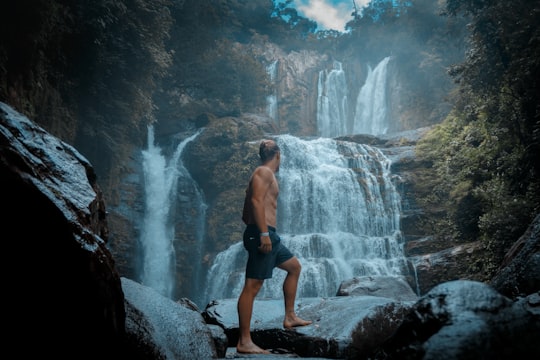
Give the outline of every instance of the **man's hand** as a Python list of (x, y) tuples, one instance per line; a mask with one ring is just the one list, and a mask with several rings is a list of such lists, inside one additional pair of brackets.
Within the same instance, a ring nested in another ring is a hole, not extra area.
[(272, 244), (271, 240), (269, 236), (261, 236), (261, 244), (258, 249), (259, 249), (260, 252), (265, 253), (270, 253), (272, 250)]

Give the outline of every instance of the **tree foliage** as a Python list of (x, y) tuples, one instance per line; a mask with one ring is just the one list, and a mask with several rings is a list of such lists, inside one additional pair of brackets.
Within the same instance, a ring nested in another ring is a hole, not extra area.
[(128, 143), (127, 138), (135, 138), (152, 118), (153, 106), (152, 96), (159, 80), (166, 72), (171, 62), (171, 53), (164, 47), (172, 21), (168, 8), (172, 2), (168, 0), (104, 0), (82, 1), (58, 0), (11, 0), (2, 2), (0, 6), (0, 100), (11, 104), (56, 135), (75, 146), (95, 164), (98, 173), (105, 174), (110, 168), (114, 158), (124, 156), (124, 150), (117, 144)]
[(468, 198), (468, 207), (478, 209), (476, 216), (470, 219), (488, 251), (483, 266), (488, 275), (493, 273), (511, 244), (521, 235), (540, 208), (539, 154), (540, 112), (538, 100), (540, 96), (539, 78), (540, 60), (540, 3), (523, 0), (511, 2), (497, 0), (491, 1), (448, 0), (446, 13), (451, 16), (470, 16), (470, 47), (465, 61), (451, 69), (451, 74), (461, 86), (454, 112), (419, 147), (419, 155), (432, 163), (436, 174), (431, 183), (434, 187), (443, 189), (438, 201), (446, 205), (451, 223), (458, 225), (463, 219), (458, 216), (460, 199)]

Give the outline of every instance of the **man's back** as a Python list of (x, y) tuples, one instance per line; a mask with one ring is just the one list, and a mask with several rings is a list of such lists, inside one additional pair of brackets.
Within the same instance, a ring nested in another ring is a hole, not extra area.
[(276, 227), (277, 207), (277, 200), (279, 193), (279, 186), (273, 171), (268, 167), (263, 165), (258, 167), (257, 167), (253, 173), (247, 188), (244, 203), (242, 218), (245, 224), (257, 224), (256, 219), (257, 216), (256, 211), (262, 208), (264, 211), (265, 224)]

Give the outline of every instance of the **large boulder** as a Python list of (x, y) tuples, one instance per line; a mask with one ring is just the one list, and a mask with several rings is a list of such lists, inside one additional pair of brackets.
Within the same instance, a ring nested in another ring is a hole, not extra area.
[[(255, 299), (252, 320), (252, 339), (261, 347), (274, 350), (279, 349), (304, 357), (321, 357), (339, 359), (359, 359), (379, 345), (395, 331), (415, 302), (399, 302), (389, 298), (370, 296), (341, 296), (326, 298), (302, 298), (296, 302), (296, 312), (301, 318), (313, 320), (313, 324), (291, 330), (283, 328), (283, 301), (274, 299)], [(238, 335), (237, 300), (233, 299), (213, 300), (202, 313), (207, 322), (221, 326), (229, 339), (229, 346), (236, 346)]]
[(392, 337), (369, 357), (375, 359), (422, 359), (426, 360), (435, 359), (459, 360), (468, 359), (528, 359), (539, 358), (540, 354), (540, 293), (535, 293), (526, 298), (514, 301), (504, 296), (485, 283), (465, 280), (458, 280), (441, 284), (432, 289), (417, 302)]
[(106, 245), (108, 234), (106, 211), (102, 194), (96, 183), (96, 176), (90, 163), (74, 148), (54, 137), (4, 103), (0, 103), (0, 196), (2, 203), (0, 214), (3, 234), (4, 274), (4, 305), (8, 312), (3, 321), (7, 333), (6, 344), (32, 344), (18, 350), (16, 357), (29, 357), (34, 350), (39, 357), (62, 359), (111, 358), (119, 351), (124, 337), (124, 298), (114, 261)]
[[(131, 342), (139, 347), (140, 351), (146, 353), (148, 359), (180, 360), (203, 359), (212, 359), (218, 357), (214, 343), (212, 330), (206, 324), (200, 313), (180, 303), (167, 298), (150, 288), (126, 278), (121, 278), (122, 286), (124, 291), (127, 316), (126, 325), (126, 331)], [(224, 356), (224, 352), (220, 355)]]

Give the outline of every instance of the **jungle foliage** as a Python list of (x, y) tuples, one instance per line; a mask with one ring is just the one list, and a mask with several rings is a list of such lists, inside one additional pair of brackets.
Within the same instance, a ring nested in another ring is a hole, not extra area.
[(475, 270), (482, 271), (489, 277), (500, 263), (505, 253), (513, 243), (525, 230), (540, 209), (540, 178), (538, 157), (540, 153), (540, 34), (540, 2), (523, 0), (510, 2), (499, 0), (488, 1), (447, 0), (446, 12), (447, 16), (469, 16), (470, 45), (466, 60), (450, 69), (450, 73), (459, 85), (459, 93), (455, 96), (455, 108), (442, 124), (437, 125), (428, 137), (422, 141), (418, 148), (418, 155), (434, 167), (428, 184), (435, 190), (423, 199), (425, 205), (443, 205), (447, 210), (447, 217), (439, 219), (439, 233), (472, 240), (480, 239), (487, 250), (487, 255), (482, 263), (474, 264)]

